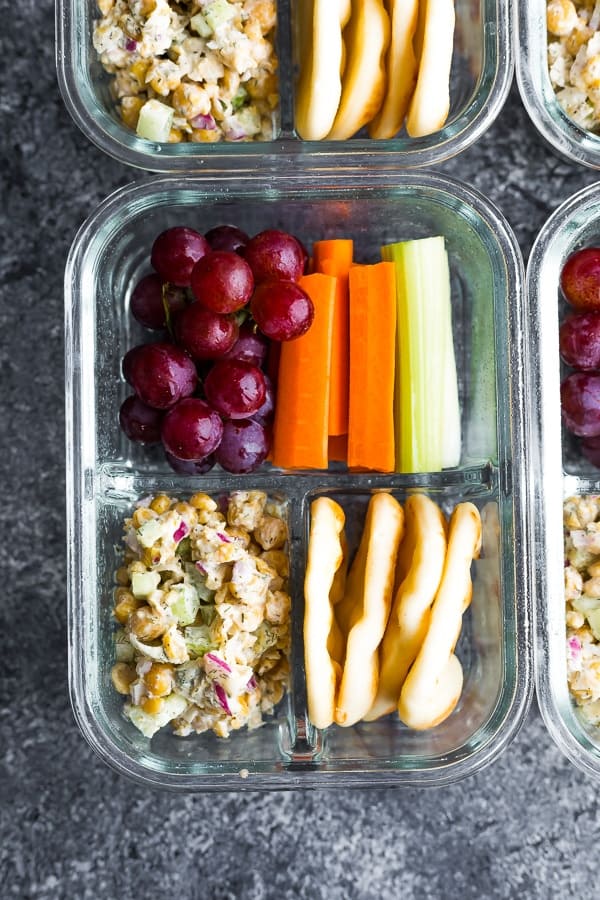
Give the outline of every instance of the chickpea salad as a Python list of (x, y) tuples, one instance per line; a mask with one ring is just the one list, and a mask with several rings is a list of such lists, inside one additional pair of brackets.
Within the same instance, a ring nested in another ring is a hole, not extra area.
[(104, 70), (113, 76), (111, 90), (124, 123), (148, 140), (175, 143), (185, 141), (200, 142), (272, 140), (278, 132), (278, 105), (277, 58), (274, 45), (276, 18), (276, 0), (119, 0), (97, 0), (101, 15), (94, 28), (93, 44)]
[(231, 731), (247, 726), (251, 730), (263, 724), (263, 714), (271, 713), (288, 688), (291, 599), (287, 591), (289, 564), (287, 549), (288, 534), (284, 506), (259, 491), (234, 491), (220, 503), (202, 492), (183, 503), (162, 494), (140, 501), (131, 518), (124, 520), (125, 559), (116, 576), (114, 616), (121, 627), (115, 632), (116, 660), (111, 673), (114, 688), (126, 697), (124, 713), (141, 732), (149, 738), (168, 723), (179, 737), (211, 730), (219, 737), (227, 738)]
[(593, 132), (600, 131), (600, 0), (547, 0), (548, 60), (550, 79), (560, 105), (568, 116), (580, 127)]

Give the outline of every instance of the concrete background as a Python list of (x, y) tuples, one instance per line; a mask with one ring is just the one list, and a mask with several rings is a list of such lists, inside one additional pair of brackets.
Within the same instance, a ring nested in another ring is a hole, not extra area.
[[(462, 784), (434, 791), (368, 791), (180, 796), (150, 792), (109, 771), (89, 750), (73, 722), (67, 692), (63, 425), (63, 267), (76, 228), (107, 193), (139, 176), (99, 153), (73, 125), (58, 94), (54, 65), (53, 9), (50, 0), (3, 4), (0, 60), (9, 62), (2, 74), (0, 280), (1, 522), (0, 663), (0, 897), (47, 900), (135, 900), (159, 896), (220, 900), (394, 898), (591, 898), (597, 896), (598, 813), (596, 784), (575, 770), (551, 742), (534, 704), (517, 740), (493, 766)], [(595, 181), (595, 173), (556, 158), (533, 130), (514, 88), (509, 103), (485, 138), (443, 169), (480, 188), (502, 209), (514, 227), (525, 255), (547, 215), (574, 191)]]

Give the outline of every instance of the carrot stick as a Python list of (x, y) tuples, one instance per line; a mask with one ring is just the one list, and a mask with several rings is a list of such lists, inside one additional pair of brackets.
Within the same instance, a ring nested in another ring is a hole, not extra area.
[(320, 271), (320, 267), (323, 261), (328, 260), (336, 262), (339, 267), (348, 271), (352, 265), (353, 255), (353, 241), (349, 239), (333, 239), (331, 240), (324, 240), (315, 242), (313, 246), (313, 265), (316, 271)]
[(393, 263), (379, 263), (375, 265), (351, 268), (349, 275), (350, 311), (350, 351), (348, 461), (349, 468), (389, 472), (395, 470), (394, 410), (396, 302), (395, 297), (395, 267)]
[(310, 296), (315, 308), (314, 320), (309, 330), (300, 338), (282, 343), (279, 367), (277, 397), (273, 434), (273, 465), (283, 468), (328, 468), (328, 428), (334, 312), (336, 293), (336, 278), (319, 273), (301, 277), (298, 283)]
[(353, 241), (348, 239), (316, 241), (313, 246), (313, 265), (315, 271), (335, 276), (338, 280), (335, 308), (332, 354), (332, 378), (330, 398), (329, 434), (334, 436), (346, 434), (348, 430), (348, 384), (349, 368), (348, 355), (349, 351), (348, 296), (348, 274), (352, 265), (353, 249)]

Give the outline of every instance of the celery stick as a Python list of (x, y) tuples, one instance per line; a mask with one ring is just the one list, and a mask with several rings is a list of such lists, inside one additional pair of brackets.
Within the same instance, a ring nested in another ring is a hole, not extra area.
[(396, 269), (397, 303), (397, 376), (395, 398), (395, 422), (398, 472), (440, 471), (445, 465), (456, 465), (460, 457), (460, 415), (452, 331), (449, 268), (443, 236), (398, 243), (382, 247), (382, 259), (394, 262)]
[(446, 315), (444, 324), (445, 344), (445, 373), (443, 378), (442, 411), (442, 468), (456, 467), (460, 464), (461, 452), (461, 420), (452, 322), (451, 286), (447, 254), (444, 248), (445, 267), (446, 273), (444, 277), (445, 289), (444, 303)]

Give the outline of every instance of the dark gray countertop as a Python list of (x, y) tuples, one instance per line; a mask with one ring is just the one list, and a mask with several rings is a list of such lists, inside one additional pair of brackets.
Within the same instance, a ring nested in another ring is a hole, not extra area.
[[(0, 103), (3, 113), (0, 345), (2, 421), (1, 564), (0, 633), (4, 641), (0, 662), (0, 747), (2, 751), (0, 834), (0, 897), (13, 898), (126, 900), (156, 896), (257, 900), (264, 898), (380, 898), (556, 898), (596, 896), (597, 786), (576, 770), (555, 748), (534, 705), (517, 740), (491, 767), (462, 784), (434, 791), (368, 791), (180, 796), (150, 792), (109, 771), (89, 750), (72, 719), (67, 692), (63, 424), (63, 266), (75, 230), (103, 196), (138, 175), (100, 154), (75, 128), (63, 106), (55, 83), (51, 2), (17, 4), (3, 22), (0, 59), (12, 61), (5, 74)], [(482, 190), (497, 203), (514, 226), (525, 255), (547, 214), (577, 189), (596, 180), (594, 173), (554, 157), (535, 133), (514, 91), (498, 122), (479, 143), (443, 168)]]

